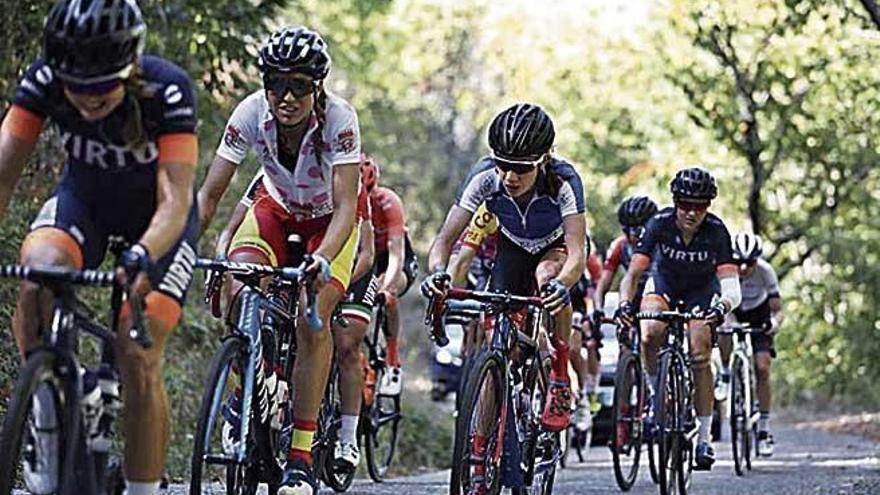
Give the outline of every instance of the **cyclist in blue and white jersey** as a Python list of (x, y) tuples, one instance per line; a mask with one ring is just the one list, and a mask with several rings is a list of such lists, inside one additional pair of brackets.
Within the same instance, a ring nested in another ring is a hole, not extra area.
[[(711, 325), (720, 323), (727, 314), (740, 304), (741, 294), (736, 266), (732, 258), (730, 235), (722, 220), (707, 211), (718, 190), (711, 173), (699, 168), (689, 168), (678, 172), (670, 185), (675, 206), (664, 209), (652, 217), (636, 247), (630, 266), (621, 284), (621, 301), (615, 316), (622, 325), (633, 325), (636, 311), (633, 301), (638, 282), (645, 270), (654, 263), (645, 286), (641, 304), (641, 311), (665, 311), (682, 301), (685, 311), (703, 312), (705, 319), (688, 321), (688, 331), (695, 386), (695, 407), (697, 411), (698, 437), (695, 459), (697, 470), (709, 470), (714, 462), (714, 451), (710, 444), (713, 398), (713, 381), (710, 363), (712, 344)], [(665, 334), (666, 324), (658, 321), (642, 321), (642, 351), (652, 386), (656, 391), (657, 377), (657, 354)]]

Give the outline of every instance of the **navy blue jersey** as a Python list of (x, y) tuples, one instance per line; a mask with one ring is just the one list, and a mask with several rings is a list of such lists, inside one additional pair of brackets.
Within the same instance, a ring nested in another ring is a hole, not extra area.
[(558, 158), (553, 158), (549, 166), (561, 181), (561, 185), (555, 195), (551, 195), (549, 180), (542, 170), (536, 180), (534, 196), (522, 210), (506, 192), (502, 184), (502, 179), (491, 157), (484, 157), (472, 169), (457, 197), (456, 204), (472, 213), (476, 212), (481, 203), (485, 202), (487, 209), (497, 217), (501, 232), (515, 244), (530, 253), (535, 254), (563, 237), (563, 217), (585, 213), (584, 191), (580, 177), (572, 165)]
[[(156, 171), (159, 155), (158, 138), (163, 135), (178, 134), (194, 134), (196, 129), (196, 101), (192, 84), (185, 72), (174, 64), (154, 56), (142, 56), (137, 71), (138, 89), (126, 88), (126, 99), (110, 115), (98, 122), (87, 122), (64, 96), (62, 82), (53, 76), (52, 69), (39, 58), (30, 66), (16, 90), (13, 103), (53, 123), (61, 136), (67, 155), (67, 161), (61, 183), (62, 187), (70, 187), (85, 204), (94, 208), (98, 220), (114, 224), (125, 223), (142, 232), (146, 227), (156, 206)], [(131, 122), (140, 119), (143, 140), (138, 145), (126, 144), (125, 133), (131, 135)]]
[(685, 245), (679, 228), (676, 224), (674, 207), (664, 209), (650, 219), (646, 226), (646, 231), (636, 246), (633, 253), (648, 256), (653, 262), (652, 272), (661, 275), (666, 282), (673, 285), (677, 288), (702, 287), (713, 284), (716, 278), (716, 268), (720, 265), (733, 263), (731, 252), (731, 241), (729, 233), (721, 219), (709, 212), (694, 236), (689, 245)]

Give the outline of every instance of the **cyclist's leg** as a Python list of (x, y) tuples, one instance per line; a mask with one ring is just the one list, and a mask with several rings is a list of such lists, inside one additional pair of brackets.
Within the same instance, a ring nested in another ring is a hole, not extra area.
[(569, 355), (571, 366), (574, 369), (578, 384), (579, 390), (583, 391), (586, 386), (588, 371), (586, 354), (583, 350), (583, 335), (581, 331), (573, 329), (569, 343), (570, 350)]
[(156, 262), (156, 268), (150, 278), (153, 289), (144, 299), (144, 317), (154, 344), (147, 350), (126, 336), (132, 322), (129, 309), (125, 308), (121, 316), (120, 330), (115, 346), (123, 393), (125, 452), (124, 472), (127, 483), (146, 483), (152, 485), (151, 491), (157, 491), (160, 479), (164, 473), (169, 434), (169, 406), (162, 373), (162, 357), (167, 337), (178, 323), (188, 287), (192, 279), (192, 270), (197, 258), (195, 248), (198, 231), (196, 209), (192, 208), (184, 233), (173, 248)]
[(602, 346), (601, 341), (601, 330), (590, 328), (590, 334), (586, 343), (587, 359), (586, 357), (587, 376), (586, 385), (584, 391), (589, 401), (592, 413), (598, 412), (599, 403), (598, 402), (597, 390), (600, 383), (600, 359), (599, 350)]
[[(712, 331), (709, 325), (703, 320), (693, 320), (688, 322), (688, 332), (691, 367), (694, 379), (694, 405), (696, 410), (698, 433), (698, 444), (696, 452), (696, 464), (701, 469), (709, 469), (714, 462), (714, 452), (711, 446), (711, 436), (712, 416), (714, 401), (714, 381), (711, 368)], [(710, 307), (717, 293), (717, 289), (713, 283), (708, 286), (689, 291), (684, 298), (687, 310), (702, 309)]]
[[(642, 338), (641, 349), (650, 388), (655, 391), (658, 384), (658, 371), (657, 354), (664, 339), (667, 325), (665, 323), (653, 320), (640, 321)], [(668, 290), (660, 275), (652, 274), (647, 280), (640, 306), (640, 311), (651, 312), (656, 312), (669, 310)]]

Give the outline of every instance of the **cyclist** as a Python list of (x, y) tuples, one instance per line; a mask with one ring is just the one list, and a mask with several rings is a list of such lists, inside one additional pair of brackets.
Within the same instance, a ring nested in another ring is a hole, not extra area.
[[(539, 286), (544, 302), (554, 319), (551, 342), (554, 348), (549, 395), (542, 418), (543, 426), (555, 432), (568, 427), (571, 411), (571, 394), (568, 376), (569, 341), (572, 313), (568, 291), (584, 271), (585, 210), (581, 180), (573, 166), (551, 154), (555, 133), (551, 119), (540, 107), (530, 104), (515, 104), (496, 115), (489, 128), (490, 155), (480, 160), (472, 169), (431, 248), (428, 262), (433, 272), (423, 281), (422, 292), (427, 296), (443, 294), (451, 279), (445, 267), (454, 243), (482, 203), (497, 217), (500, 233), (497, 252), (490, 283), (491, 290), (523, 295), (533, 294)], [(482, 445), (479, 436), (475, 441), (475, 455), (480, 455)]]
[(599, 278), (602, 265), (591, 239), (588, 235), (585, 242), (586, 262), (586, 270), (569, 291), (573, 307), (572, 332), (570, 342), (570, 361), (577, 377), (579, 387), (574, 414), (574, 423), (579, 431), (588, 431), (592, 425), (592, 415), (598, 412), (601, 406), (598, 400), (597, 389), (600, 379), (600, 360), (599, 351), (602, 345), (601, 320), (593, 322), (590, 317), (593, 306), (593, 295), (596, 284)]
[[(142, 54), (147, 29), (135, 0), (102, 1), (58, 0), (48, 14), (43, 31), (43, 55), (29, 67), (19, 85), (0, 130), (0, 212), (5, 212), (16, 183), (34, 148), (46, 120), (51, 118), (63, 137), (67, 158), (63, 175), (51, 197), (43, 205), (21, 247), (21, 264), (96, 269), (104, 258), (109, 236), (120, 237), (133, 245), (122, 255), (121, 282), (133, 282), (129, 293), (143, 297), (147, 325), (153, 339), (153, 346), (146, 350), (125, 336), (131, 325), (130, 311), (124, 311), (115, 348), (125, 396), (123, 419), (126, 491), (131, 495), (157, 494), (165, 466), (169, 426), (167, 397), (162, 376), (162, 356), (166, 339), (178, 322), (196, 257), (197, 215), (192, 191), (197, 155), (195, 96), (191, 81), (180, 68), (159, 57)], [(44, 400), (46, 389), (36, 392), (34, 434), (37, 449), (49, 453), (40, 463), (24, 461), (23, 474), (28, 490), (34, 493), (58, 492), (58, 442), (51, 402)], [(39, 333), (51, 317), (40, 310), (52, 307), (51, 294), (28, 281), (21, 284), (12, 326), (22, 360), (40, 341)]]
[[(776, 272), (770, 264), (762, 258), (763, 244), (759, 236), (747, 233), (739, 233), (733, 239), (733, 259), (739, 266), (739, 275), (742, 292), (742, 303), (728, 318), (733, 321), (750, 324), (754, 326), (767, 328), (766, 333), (752, 334), (752, 341), (756, 372), (756, 384), (760, 415), (758, 425), (758, 454), (762, 456), (773, 456), (774, 440), (770, 430), (770, 416), (772, 393), (770, 378), (771, 363), (776, 354), (773, 341), (783, 319), (782, 305)], [(718, 337), (722, 358), (722, 367), (716, 389), (716, 397), (727, 397), (730, 380), (729, 360), (732, 349), (732, 339), (727, 335), (723, 335)]]
[[(690, 349), (695, 383), (695, 407), (697, 412), (698, 440), (695, 457), (696, 470), (709, 470), (714, 462), (714, 451), (710, 443), (713, 397), (713, 381), (709, 363), (712, 344), (710, 325), (717, 325), (728, 313), (739, 305), (741, 298), (739, 282), (731, 254), (730, 236), (722, 220), (706, 210), (718, 193), (714, 177), (702, 168), (688, 168), (678, 172), (670, 184), (675, 206), (663, 209), (648, 222), (643, 236), (635, 247), (633, 258), (621, 284), (621, 300), (615, 316), (622, 325), (634, 325), (636, 287), (645, 270), (654, 262), (644, 289), (641, 305), (642, 311), (664, 311), (681, 301), (687, 311), (703, 312), (705, 319), (688, 321)], [(642, 347), (647, 371), (653, 390), (657, 388), (657, 353), (665, 334), (666, 324), (658, 321), (644, 321)]]
[(389, 367), (379, 386), (379, 391), (384, 395), (399, 395), (402, 389), (402, 373), (399, 352), (400, 317), (397, 305), (398, 297), (403, 296), (415, 280), (418, 269), (417, 261), (405, 225), (404, 209), (400, 197), (388, 187), (377, 186), (379, 175), (379, 166), (371, 160), (366, 164), (371, 174), (375, 177), (376, 185), (370, 189), (369, 194), (372, 224), (374, 233), (375, 255), (374, 272), (379, 284), (378, 292), (384, 293), (387, 311), (386, 360)]
[(297, 327), (298, 356), (294, 366), (292, 381), (295, 392), (293, 439), (279, 490), (280, 495), (317, 493), (317, 481), (311, 467), (311, 445), (316, 427), (316, 418), (328, 376), (332, 346), (330, 339), (331, 313), (344, 295), (349, 282), (357, 243), (356, 210), (360, 152), (358, 117), (349, 103), (324, 88), (324, 80), (329, 73), (331, 61), (326, 44), (318, 33), (305, 27), (284, 27), (273, 33), (259, 49), (259, 63), (264, 89), (255, 92), (241, 102), (231, 116), (211, 167), (198, 195), (203, 230), (207, 227), (232, 176), (249, 151), (253, 148), (263, 169), (262, 183), (256, 186), (255, 198), (229, 244), (228, 255), (231, 260), (285, 266), (296, 262), (286, 243), (291, 235), (299, 236), (311, 258), (306, 269), (316, 275), (314, 284), (318, 292), (317, 306), (324, 325), (322, 331), (312, 332), (304, 322)]
[[(619, 267), (623, 267), (624, 271), (628, 269), (635, 247), (644, 231), (645, 224), (658, 210), (656, 203), (648, 197), (636, 195), (628, 197), (619, 205), (617, 213), (619, 223), (623, 233), (613, 241), (608, 249), (600, 277), (593, 295), (595, 311), (594, 321), (600, 320), (604, 315), (605, 296)], [(644, 284), (647, 279), (647, 272), (645, 272), (639, 282), (633, 301), (634, 307), (639, 307)]]

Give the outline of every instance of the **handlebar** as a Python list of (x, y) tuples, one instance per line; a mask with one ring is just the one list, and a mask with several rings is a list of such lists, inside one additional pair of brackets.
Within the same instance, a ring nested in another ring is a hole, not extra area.
[[(316, 275), (305, 271), (306, 261), (298, 267), (277, 267), (256, 263), (250, 263), (230, 261), (223, 259), (214, 259), (200, 258), (195, 262), (195, 267), (220, 274), (229, 273), (240, 279), (274, 277), (290, 282), (296, 283), (306, 288), (306, 319), (310, 330), (317, 332), (323, 328), (323, 322), (317, 310), (317, 295), (312, 283)], [(219, 290), (220, 283), (210, 285), (207, 290)], [(212, 300), (214, 292), (206, 294), (206, 301)]]
[(660, 311), (658, 312), (640, 312), (635, 315), (636, 319), (641, 320), (654, 320), (666, 322), (677, 322), (703, 319), (704, 317), (703, 313), (691, 312), (665, 311)]
[(760, 334), (765, 332), (770, 329), (770, 324), (766, 323), (757, 326), (749, 323), (733, 323), (731, 324), (724, 324), (716, 329), (716, 333), (728, 335), (731, 334)]

